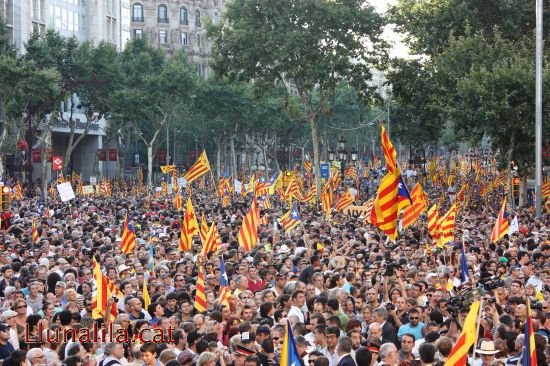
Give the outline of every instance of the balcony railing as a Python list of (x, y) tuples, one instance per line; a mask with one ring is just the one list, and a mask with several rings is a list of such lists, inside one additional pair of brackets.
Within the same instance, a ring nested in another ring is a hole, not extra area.
[(167, 18), (158, 18), (157, 21), (159, 23), (167, 23), (165, 24), (169, 23), (169, 19)]
[(144, 17), (132, 17), (132, 22), (136, 22), (143, 23), (144, 21)]

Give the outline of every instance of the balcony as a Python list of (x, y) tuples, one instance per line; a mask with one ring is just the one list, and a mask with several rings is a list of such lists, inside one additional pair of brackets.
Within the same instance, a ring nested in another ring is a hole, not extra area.
[(169, 19), (167, 18), (158, 18), (157, 21), (159, 23), (163, 23), (167, 24), (169, 23)]
[(132, 17), (131, 21), (135, 23), (143, 23), (144, 21), (144, 17)]

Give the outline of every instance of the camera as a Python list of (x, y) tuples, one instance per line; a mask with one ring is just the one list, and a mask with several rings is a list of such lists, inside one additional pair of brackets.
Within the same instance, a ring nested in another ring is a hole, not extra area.
[(483, 285), (485, 291), (491, 291), (500, 287), (503, 287), (505, 284), (503, 280), (496, 276), (492, 276), (488, 277), (480, 278), (479, 283)]
[(395, 309), (395, 305), (391, 303), (387, 303), (386, 306), (386, 310), (391, 311)]
[(119, 300), (117, 296), (112, 296), (111, 299), (113, 301), (116, 303), (118, 303)]
[(531, 301), (530, 304), (530, 308), (533, 310), (537, 310), (542, 311), (542, 303), (538, 302), (535, 302)]

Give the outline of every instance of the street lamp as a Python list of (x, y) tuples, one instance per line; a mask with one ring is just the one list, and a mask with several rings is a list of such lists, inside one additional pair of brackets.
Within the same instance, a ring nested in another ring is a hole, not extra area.
[(346, 157), (345, 151), (342, 150), (338, 152), (338, 158), (341, 163), (344, 162), (344, 161)]
[(338, 143), (338, 148), (341, 152), (342, 151), (345, 149), (345, 142), (347, 142), (343, 139), (340, 139)]
[(334, 161), (335, 159), (335, 153), (334, 151), (330, 151), (328, 152), (329, 160), (330, 161)]
[(357, 160), (358, 155), (357, 151), (352, 151), (351, 154), (351, 160), (354, 162), (358, 161)]

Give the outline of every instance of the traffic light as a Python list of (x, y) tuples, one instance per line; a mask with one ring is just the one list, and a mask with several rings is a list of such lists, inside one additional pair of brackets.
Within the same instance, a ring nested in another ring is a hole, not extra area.
[(519, 204), (520, 186), (520, 179), (518, 178), (513, 178), (512, 181), (512, 196), (516, 204)]
[(10, 209), (11, 201), (11, 191), (10, 187), (6, 186), (1, 186), (1, 202), (0, 200), (2, 211), (6, 211)]

